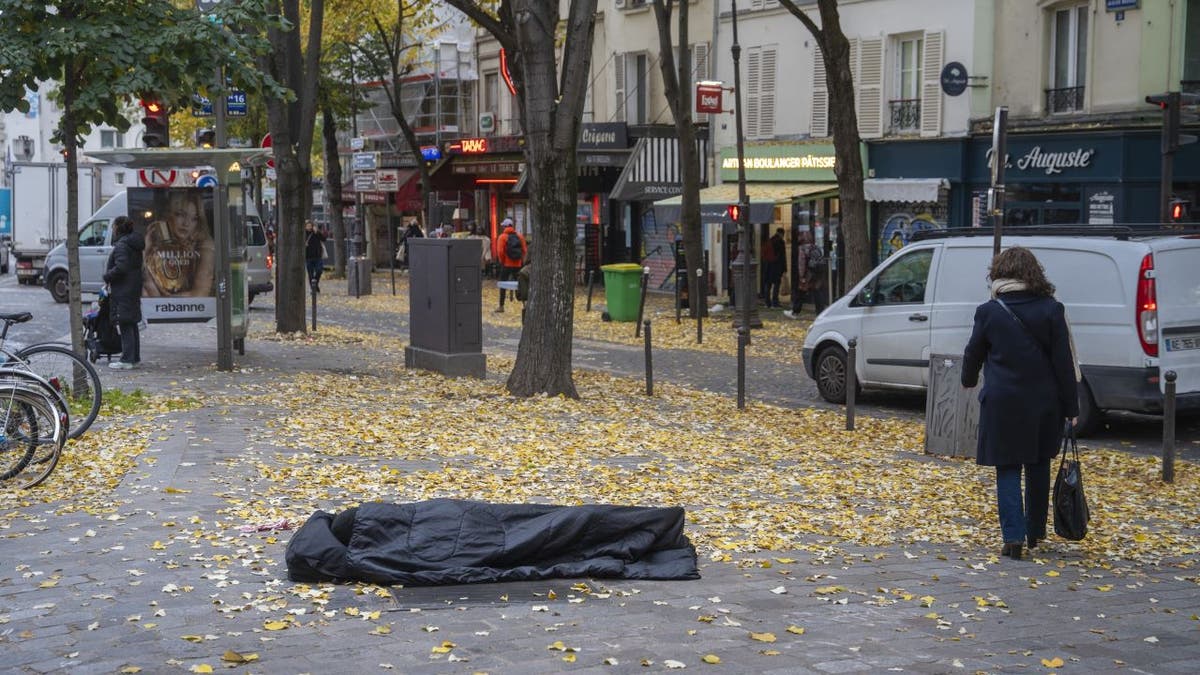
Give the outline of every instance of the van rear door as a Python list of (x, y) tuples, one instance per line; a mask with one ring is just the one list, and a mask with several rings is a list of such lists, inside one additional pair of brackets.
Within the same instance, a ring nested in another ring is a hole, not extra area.
[[(1177, 392), (1200, 392), (1200, 236), (1168, 238), (1151, 242), (1155, 275), (1155, 285), (1159, 326), (1159, 361), (1161, 374), (1173, 369), (1177, 375)], [(1160, 378), (1160, 387), (1165, 386), (1165, 378)]]

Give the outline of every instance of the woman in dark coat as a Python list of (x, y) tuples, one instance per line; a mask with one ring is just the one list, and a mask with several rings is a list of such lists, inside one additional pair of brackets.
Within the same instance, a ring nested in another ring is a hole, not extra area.
[(120, 360), (109, 364), (112, 369), (131, 369), (140, 362), (140, 343), (138, 325), (142, 318), (141, 301), (143, 282), (143, 253), (145, 246), (144, 238), (133, 230), (133, 221), (124, 215), (114, 219), (114, 248), (108, 259), (103, 279), (109, 286), (110, 315), (113, 323), (117, 325), (121, 337), (122, 353)]
[[(1064, 306), (1053, 298), (1054, 286), (1047, 280), (1041, 264), (1028, 249), (1013, 246), (994, 257), (989, 273), (993, 299), (977, 307), (972, 334), (963, 354), (962, 386), (969, 388), (977, 385), (981, 365), (984, 371), (976, 463), (996, 467), (998, 512), (1004, 543), (1001, 554), (1020, 560), (1024, 543), (1033, 548), (1045, 537), (1049, 499), (1051, 461), (1058, 450), (1066, 419), (1073, 424), (1078, 414), (1075, 361)], [(1025, 475), (1024, 505), (1021, 487), (1022, 468)]]

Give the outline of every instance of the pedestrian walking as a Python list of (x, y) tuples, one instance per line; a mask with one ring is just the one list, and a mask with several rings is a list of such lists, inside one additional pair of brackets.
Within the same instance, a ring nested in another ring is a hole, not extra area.
[(784, 232), (783, 228), (778, 228), (775, 233), (768, 241), (764, 248), (763, 255), (766, 268), (766, 285), (763, 298), (769, 308), (780, 308), (780, 289), (783, 276), (786, 271), (786, 246), (784, 240)]
[(825, 288), (826, 284), (827, 261), (823, 250), (819, 244), (815, 243), (811, 232), (803, 231), (799, 233), (799, 246), (797, 263), (799, 284), (798, 289), (792, 289), (792, 316), (800, 315), (806, 296), (813, 303), (815, 311), (818, 315), (826, 306)]
[(118, 216), (114, 221), (113, 227), (114, 245), (107, 262), (103, 279), (109, 286), (110, 317), (120, 333), (122, 352), (120, 360), (108, 364), (111, 369), (131, 369), (140, 363), (140, 339), (138, 328), (142, 319), (141, 302), (143, 283), (143, 268), (145, 241), (142, 235), (134, 231), (132, 220), (126, 216)]
[[(978, 431), (977, 464), (995, 467), (997, 508), (1003, 540), (1001, 555), (1020, 560), (1025, 545), (1033, 549), (1046, 536), (1051, 462), (1059, 448), (1065, 419), (1074, 424), (1078, 415), (1076, 363), (1064, 306), (1053, 297), (1054, 289), (1037, 258), (1025, 247), (1013, 247), (1003, 251), (992, 260), (989, 275), (993, 299), (977, 307), (972, 334), (965, 348), (961, 381), (964, 388), (976, 387), (981, 366), (984, 374)], [(1022, 496), (1022, 471), (1024, 475), (1024, 500)]]
[(306, 220), (305, 225), (305, 264), (311, 286), (315, 292), (320, 292), (319, 281), (323, 271), (323, 261), (325, 253), (324, 246), (326, 235), (315, 227), (311, 220)]
[[(515, 228), (510, 218), (505, 218), (502, 222), (502, 232), (497, 242), (497, 252), (501, 264), (500, 281), (518, 280), (518, 275), (528, 251), (527, 244), (524, 238)], [(495, 312), (503, 312), (505, 301), (505, 289), (501, 288), (499, 295), (499, 306)]]

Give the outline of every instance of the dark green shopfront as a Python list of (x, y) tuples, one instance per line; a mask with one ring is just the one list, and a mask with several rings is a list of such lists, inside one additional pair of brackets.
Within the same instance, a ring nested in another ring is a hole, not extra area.
[[(1160, 134), (1155, 130), (1010, 134), (1007, 140), (1005, 225), (1106, 224), (1148, 225), (1159, 222), (1159, 198), (1161, 167)], [(868, 143), (868, 177), (900, 182), (939, 179), (949, 187), (932, 195), (899, 201), (887, 198), (871, 201), (869, 217), (876, 260), (881, 260), (906, 242), (914, 231), (933, 228), (987, 226), (986, 199), (990, 178), (991, 137), (972, 137), (959, 139), (889, 140)], [(1175, 156), (1173, 195), (1190, 203), (1185, 222), (1200, 222), (1200, 143), (1181, 147)]]

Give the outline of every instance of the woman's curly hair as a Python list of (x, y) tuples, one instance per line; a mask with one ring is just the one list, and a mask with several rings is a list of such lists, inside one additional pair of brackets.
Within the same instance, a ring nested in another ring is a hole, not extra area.
[(1004, 250), (994, 257), (989, 268), (989, 278), (993, 280), (1000, 279), (1011, 279), (1024, 282), (1029, 292), (1041, 296), (1053, 296), (1056, 287), (1047, 279), (1043, 266), (1029, 249), (1019, 246), (1015, 246)]

